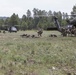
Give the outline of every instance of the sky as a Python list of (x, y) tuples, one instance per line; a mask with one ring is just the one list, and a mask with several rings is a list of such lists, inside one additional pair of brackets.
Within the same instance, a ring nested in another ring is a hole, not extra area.
[(33, 8), (37, 8), (37, 9), (49, 11), (49, 10), (58, 12), (59, 11), (64, 12), (70, 14), (70, 12), (71, 12), (74, 5), (76, 5), (76, 0), (0, 0), (0, 16), (4, 16), (9, 17), (14, 13), (19, 15), (19, 17), (22, 17), (23, 14), (25, 14), (25, 16), (28, 9), (31, 10), (32, 13)]

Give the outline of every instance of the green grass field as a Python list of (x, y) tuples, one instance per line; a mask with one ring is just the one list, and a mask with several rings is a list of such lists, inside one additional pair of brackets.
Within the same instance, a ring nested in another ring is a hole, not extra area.
[[(6, 32), (5, 34), (1, 33), (0, 34), (0, 75), (67, 75), (68, 72), (71, 72), (72, 74), (73, 75), (73, 71), (74, 73), (76, 70), (76, 37), (62, 37), (59, 32), (55, 31), (44, 31), (42, 37), (38, 38), (34, 38), (28, 37), (30, 38), (23, 38), (19, 36), (25, 33), (26, 35), (26, 33), (32, 35), (32, 34), (37, 35), (37, 32), (35, 31), (20, 31), (16, 33), (10, 33)], [(50, 34), (55, 34), (59, 37), (49, 37)]]

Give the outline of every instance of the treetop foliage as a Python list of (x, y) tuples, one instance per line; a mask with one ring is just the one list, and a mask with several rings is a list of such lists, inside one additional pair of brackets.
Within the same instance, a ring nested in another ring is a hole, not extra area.
[[(20, 30), (33, 29), (37, 29), (39, 27), (45, 29), (49, 28), (50, 27), (56, 27), (53, 20), (53, 16), (59, 17), (58, 18), (60, 25), (64, 25), (63, 26), (67, 24), (66, 19), (69, 18), (68, 15), (68, 13), (62, 12), (61, 11), (57, 12), (56, 11), (52, 12), (50, 9), (48, 12), (46, 10), (42, 10), (35, 8), (34, 8), (32, 12), (28, 9), (25, 16), (25, 14), (23, 14), (22, 18), (19, 18), (18, 14), (13, 13), (11, 16), (12, 17), (7, 18), (4, 20), (5, 19), (0, 19), (0, 29), (3, 29), (3, 27), (13, 26), (17, 26)], [(71, 11), (71, 14), (76, 14), (76, 4), (73, 8), (73, 11)], [(32, 13), (33, 11), (33, 15)]]

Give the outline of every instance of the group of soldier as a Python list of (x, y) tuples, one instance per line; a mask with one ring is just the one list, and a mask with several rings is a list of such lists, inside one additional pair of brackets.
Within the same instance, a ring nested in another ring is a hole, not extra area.
[(76, 36), (76, 29), (73, 25), (72, 28), (67, 28), (69, 29), (63, 28), (62, 27), (61, 32), (63, 36)]

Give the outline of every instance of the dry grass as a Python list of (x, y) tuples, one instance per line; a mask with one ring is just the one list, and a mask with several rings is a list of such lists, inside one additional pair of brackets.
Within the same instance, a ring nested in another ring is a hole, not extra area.
[[(66, 75), (67, 71), (68, 72), (74, 73), (72, 72), (76, 71), (76, 37), (62, 37), (59, 32), (55, 31), (44, 31), (43, 36), (39, 38), (34, 38), (28, 37), (30, 38), (24, 38), (20, 37), (20, 35), (25, 34), (33, 35), (33, 34), (37, 36), (37, 35), (36, 31), (20, 31), (17, 33), (10, 33), (6, 32), (6, 34), (0, 33), (0, 75), (54, 75), (52, 74), (57, 75), (57, 74), (60, 75)], [(55, 34), (59, 37), (49, 37), (50, 34)]]

